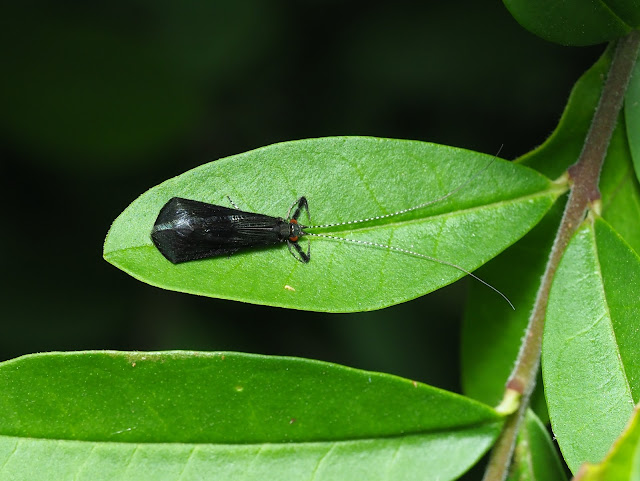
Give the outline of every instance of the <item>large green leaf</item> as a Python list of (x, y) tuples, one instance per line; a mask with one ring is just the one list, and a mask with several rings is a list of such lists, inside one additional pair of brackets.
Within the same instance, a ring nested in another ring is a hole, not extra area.
[(0, 364), (0, 480), (155, 480), (320, 480), (341, 479), (402, 480), (424, 479), (425, 473), (440, 480), (454, 479), (471, 466), (490, 447), (501, 427), (502, 419), (489, 407), (458, 395), (398, 377), (309, 360), (233, 353), (170, 352), (148, 353), (88, 352), (30, 355)]
[(602, 463), (596, 465), (590, 464), (583, 465), (574, 481), (609, 481), (613, 480), (628, 481), (640, 481), (640, 419), (638, 406), (636, 406), (633, 416), (622, 434), (618, 439), (607, 456)]
[(550, 292), (542, 354), (543, 376), (551, 423), (567, 464), (574, 471), (584, 462), (599, 462), (620, 434), (640, 396), (640, 343), (638, 339), (638, 320), (640, 316), (640, 298), (637, 293), (640, 282), (640, 257), (602, 218), (588, 218), (572, 239), (560, 263)]
[(547, 429), (537, 416), (529, 409), (522, 427), (519, 432), (514, 454), (513, 463), (509, 474), (508, 481), (566, 481), (566, 476), (556, 448), (553, 443)]
[(626, 34), (636, 27), (640, 26), (640, 12), (638, 0), (564, 0), (560, 3), (556, 0), (541, 0), (534, 2), (528, 0), (502, 0), (505, 5), (520, 24), (535, 34), (547, 40), (564, 45), (591, 45), (614, 40)]
[(334, 223), (386, 214), (436, 199), (465, 184), (473, 174), (479, 177), (444, 201), (401, 216), (316, 231), (408, 249), (473, 270), (526, 234), (542, 217), (563, 190), (535, 171), (497, 159), (489, 168), (491, 156), (454, 148), (419, 142), (356, 137), (337, 137), (281, 143), (207, 164), (160, 184), (139, 197), (116, 219), (105, 241), (104, 256), (108, 261), (137, 278), (159, 287), (202, 295), (300, 309), (340, 312), (371, 310), (410, 300), (457, 280), (464, 274), (453, 267), (390, 250), (319, 238), (311, 238), (311, 262), (305, 265), (293, 259), (284, 245), (175, 266), (163, 258), (151, 242), (150, 231), (161, 208), (173, 195), (228, 206), (227, 194), (244, 210), (283, 217), (292, 203), (303, 194), (309, 201), (313, 224)]

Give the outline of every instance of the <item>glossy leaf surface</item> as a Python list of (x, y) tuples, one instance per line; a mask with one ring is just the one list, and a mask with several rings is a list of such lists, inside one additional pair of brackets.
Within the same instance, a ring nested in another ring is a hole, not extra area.
[(285, 480), (372, 479), (376, 480), (423, 479), (425, 471), (440, 479), (454, 479), (471, 466), (488, 449), (500, 430), (502, 420), (491, 408), (461, 396), (398, 377), (309, 360), (231, 353), (165, 352), (152, 353), (88, 352), (30, 355), (0, 364), (0, 479), (25, 480), (193, 480), (197, 479), (220, 480), (276, 479)]
[(603, 458), (616, 438), (620, 435), (640, 395), (640, 344), (638, 340), (638, 320), (640, 316), (640, 298), (637, 293), (640, 282), (640, 256), (601, 218), (587, 220), (572, 239), (560, 263), (550, 292), (542, 355), (543, 376), (550, 418), (555, 435), (568, 465), (574, 471), (584, 462), (598, 462)]
[(514, 455), (512, 467), (507, 481), (566, 481), (566, 476), (556, 449), (545, 426), (532, 411), (528, 410), (522, 427), (519, 433)]
[(503, 0), (504, 4), (519, 23), (528, 30), (546, 40), (564, 45), (580, 46), (597, 44), (617, 39), (640, 25), (640, 13), (637, 0), (567, 0), (560, 2), (552, 0), (545, 0), (534, 2), (526, 0)]
[(161, 207), (173, 196), (228, 206), (227, 194), (244, 210), (275, 216), (285, 216), (291, 204), (303, 195), (308, 198), (313, 224), (335, 223), (387, 214), (439, 198), (465, 184), (475, 173), (479, 176), (446, 200), (404, 215), (350, 226), (314, 230), (323, 233), (412, 250), (472, 270), (489, 260), (525, 234), (538, 222), (563, 190), (538, 173), (498, 159), (486, 169), (493, 157), (460, 149), (420, 142), (353, 137), (302, 140), (278, 144), (206, 164), (169, 180), (140, 196), (116, 219), (105, 241), (104, 256), (108, 261), (137, 278), (159, 287), (207, 296), (307, 310), (342, 312), (373, 310), (409, 300), (457, 280), (464, 274), (455, 268), (392, 250), (311, 237), (311, 262), (303, 264), (293, 259), (284, 245), (173, 266), (151, 244), (150, 231)]
[(640, 481), (640, 419), (638, 407), (637, 405), (634, 413), (629, 423), (622, 434), (616, 441), (611, 450), (603, 462), (596, 465), (590, 464), (583, 465), (574, 481), (604, 481), (617, 480)]

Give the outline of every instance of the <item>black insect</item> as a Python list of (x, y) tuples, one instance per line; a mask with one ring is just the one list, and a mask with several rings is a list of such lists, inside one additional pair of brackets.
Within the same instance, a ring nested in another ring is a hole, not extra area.
[(195, 260), (232, 254), (240, 250), (286, 243), (293, 257), (306, 264), (310, 259), (310, 244), (305, 253), (298, 242), (299, 238), (304, 235), (303, 226), (298, 223), (298, 218), (303, 210), (309, 211), (306, 198), (302, 197), (290, 208), (286, 219), (269, 216), (182, 198), (174, 197), (162, 207), (151, 233), (151, 237), (155, 245), (165, 258), (175, 264)]

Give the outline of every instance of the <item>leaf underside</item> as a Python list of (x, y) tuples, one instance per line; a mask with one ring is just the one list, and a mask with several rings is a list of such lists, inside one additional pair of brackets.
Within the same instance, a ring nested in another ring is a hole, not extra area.
[(574, 472), (583, 462), (599, 462), (623, 429), (640, 397), (640, 345), (637, 334), (637, 322), (640, 317), (640, 300), (637, 294), (637, 287), (640, 283), (640, 256), (600, 217), (586, 221), (570, 242), (559, 266), (550, 292), (542, 355), (543, 378), (551, 422), (567, 464)]

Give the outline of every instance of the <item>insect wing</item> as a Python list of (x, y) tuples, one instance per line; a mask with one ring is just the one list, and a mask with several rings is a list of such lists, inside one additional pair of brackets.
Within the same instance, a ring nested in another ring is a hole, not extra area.
[(250, 213), (226, 207), (180, 198), (172, 198), (161, 210), (154, 225), (151, 236), (156, 247), (171, 263), (178, 263), (223, 255), (230, 255), (242, 248), (274, 244), (280, 242), (274, 229), (280, 219), (264, 215)]

